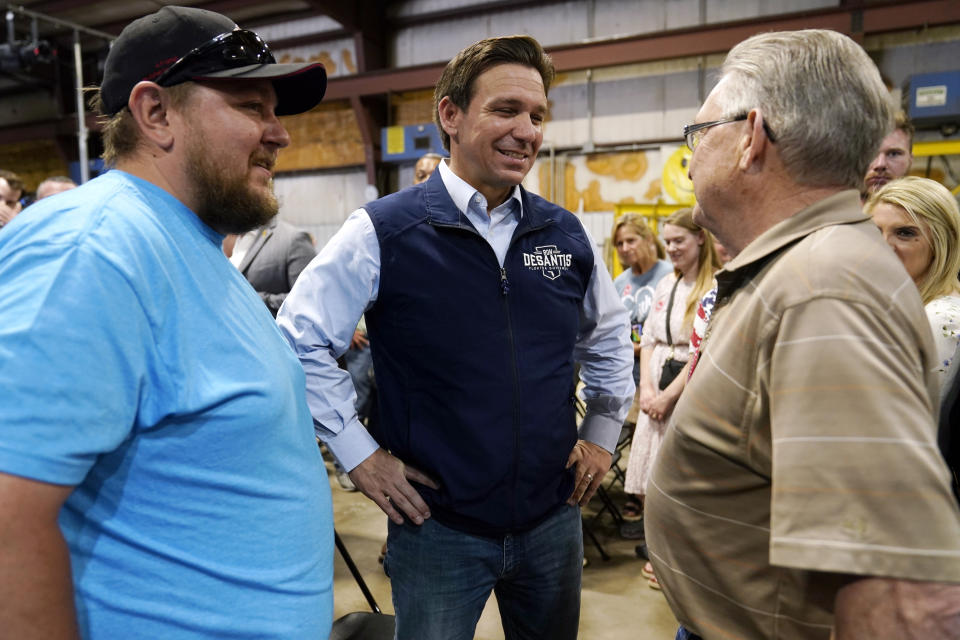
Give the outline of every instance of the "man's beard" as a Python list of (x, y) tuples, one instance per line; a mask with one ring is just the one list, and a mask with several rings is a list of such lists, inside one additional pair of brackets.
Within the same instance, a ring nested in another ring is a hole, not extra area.
[(258, 151), (249, 158), (247, 171), (234, 175), (212, 157), (202, 135), (196, 135), (191, 142), (187, 155), (187, 169), (192, 179), (197, 216), (210, 227), (221, 234), (241, 234), (264, 225), (277, 215), (279, 207), (277, 199), (273, 192), (273, 183), (271, 178), (266, 191), (257, 190), (250, 184), (249, 167), (258, 162), (273, 167), (273, 157), (264, 151)]
[[(862, 191), (862, 197), (866, 200), (895, 178), (888, 173), (882, 173), (880, 174), (868, 174), (864, 181)], [(876, 184), (872, 183), (878, 178), (884, 179), (882, 184)]]

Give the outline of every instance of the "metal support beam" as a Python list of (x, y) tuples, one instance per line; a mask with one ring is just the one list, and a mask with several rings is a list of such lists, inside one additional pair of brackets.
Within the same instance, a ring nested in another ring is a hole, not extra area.
[(928, 0), (919, 2), (901, 2), (878, 6), (872, 5), (862, 8), (863, 18), (863, 26), (865, 34), (888, 32), (955, 23), (960, 21), (960, 4), (954, 0)]
[[(360, 4), (354, 0), (308, 0), (307, 3), (313, 9), (315, 13), (324, 15), (336, 21), (346, 29), (350, 31), (356, 31), (362, 28), (363, 17), (361, 15)], [(370, 7), (371, 12), (376, 7)]]
[(59, 27), (69, 28), (73, 34), (73, 50), (75, 85), (76, 127), (81, 184), (89, 180), (88, 149), (88, 132), (83, 92), (84, 88), (81, 40), (81, 33), (94, 36), (112, 42), (113, 36), (81, 25), (49, 16), (14, 5), (9, 5), (7, 13), (8, 25), (12, 23), (14, 14), (31, 18), (31, 32), (35, 43), (38, 31), (37, 22), (41, 21)]
[(8, 5), (8, 10), (16, 13), (20, 15), (25, 16), (58, 26), (63, 27), (75, 32), (79, 31), (89, 35), (104, 39), (111, 42), (116, 36), (112, 34), (71, 22), (33, 11), (17, 5)]
[[(52, 120), (27, 124), (20, 124), (0, 129), (0, 144), (7, 144), (33, 141), (41, 139), (51, 139), (61, 136), (68, 136), (72, 138), (76, 137), (76, 122), (71, 118), (59, 120)], [(88, 131), (93, 130), (99, 130), (99, 126), (94, 115), (87, 114), (85, 118), (85, 125)]]
[(345, 29), (335, 29), (326, 31), (285, 38), (268, 40), (269, 47), (274, 51), (308, 45), (318, 44), (352, 37), (352, 33)]
[(489, 0), (475, 4), (418, 13), (407, 16), (388, 16), (387, 20), (394, 28), (398, 27), (424, 24), (453, 19), (459, 19), (490, 14), (494, 12), (539, 7), (546, 7), (557, 4), (566, 0)]
[[(352, 32), (358, 71), (362, 73), (383, 69), (387, 59), (385, 50), (386, 36), (384, 24), (380, 17), (385, 9), (384, 0), (368, 1), (362, 10), (356, 0), (311, 0), (309, 4)], [(367, 185), (380, 191), (377, 178), (377, 168), (380, 162), (380, 130), (386, 123), (387, 106), (383, 97), (361, 96), (350, 96), (350, 103), (359, 127), (363, 142)]]
[[(706, 25), (599, 42), (548, 48), (558, 71), (562, 72), (648, 62), (675, 58), (724, 53), (746, 38), (760, 32), (814, 28), (830, 29), (853, 36), (854, 14), (862, 16), (863, 36), (887, 32), (908, 30), (938, 25), (960, 23), (960, 3), (955, 0), (916, 0), (890, 5), (846, 5), (842, 7), (777, 16), (752, 20)], [(330, 79), (326, 94), (329, 99), (344, 99), (354, 95), (369, 95), (416, 90), (433, 87), (445, 64), (434, 64)]]
[(329, 79), (324, 100), (347, 99), (355, 95), (360, 96), (374, 95), (433, 87), (440, 76), (445, 64), (435, 64), (373, 72)]
[[(806, 28), (828, 28), (857, 37), (950, 24), (960, 24), (960, 3), (956, 0), (908, 0), (880, 4), (855, 0), (841, 0), (841, 5), (825, 9), (778, 15), (745, 21), (699, 25), (694, 27), (610, 40), (550, 48), (557, 69), (561, 72), (724, 53), (750, 35), (764, 31)], [(392, 93), (430, 88), (435, 84), (445, 65), (441, 63), (387, 70), (377, 68), (376, 55), (370, 55), (359, 74), (329, 79), (325, 100), (350, 99), (363, 131), (363, 122), (370, 118), (368, 98)], [(314, 0), (305, 15), (317, 15), (331, 6), (338, 15), (328, 14), (335, 19), (341, 17), (376, 43), (380, 36), (376, 29), (367, 31), (367, 12), (354, 12), (346, 0)], [(32, 125), (0, 128), (0, 142), (43, 137), (75, 130), (70, 121), (36, 126), (47, 128), (45, 136), (38, 133), (23, 136), (23, 131), (37, 131)], [(357, 31), (346, 27), (341, 31), (304, 36), (294, 41), (278, 41), (270, 44), (277, 48), (309, 43), (333, 37), (348, 37)], [(196, 5), (228, 12), (230, 7), (248, 6), (256, 0), (209, 0)], [(487, 0), (472, 7), (445, 11), (487, 11), (508, 9), (504, 0)], [(364, 142), (375, 151), (379, 141), (379, 129), (366, 131)], [(47, 0), (46, 6), (81, 4), (80, 0)], [(535, 1), (515, 0), (511, 7), (536, 6)], [(116, 32), (129, 21), (112, 25), (94, 25)], [(386, 18), (387, 27), (406, 22), (406, 18), (393, 20)], [(446, 12), (435, 12), (431, 19), (444, 19)], [(369, 17), (383, 22), (383, 12)], [(543, 0), (544, 5), (554, 4), (554, 0)], [(365, 49), (358, 46), (358, 58)]]
[[(191, 6), (217, 12), (232, 18), (238, 10), (242, 10), (248, 7), (262, 7), (266, 4), (261, 0), (209, 0), (196, 3), (190, 3)], [(118, 35), (122, 29), (135, 19), (146, 14), (146, 12), (121, 20), (115, 20), (95, 25), (99, 29)], [(256, 22), (261, 23), (266, 22), (273, 24), (284, 21), (275, 19), (280, 16), (285, 16), (291, 12), (281, 8), (272, 13), (264, 13), (257, 18)], [(316, 11), (312, 10), (307, 12), (297, 12), (304, 14), (298, 17), (305, 17), (316, 15)], [(253, 21), (245, 20), (241, 26), (249, 28)], [(85, 0), (82, 4), (89, 4), (89, 0)], [(67, 2), (71, 0), (60, 0)]]
[(34, 11), (48, 15), (57, 14), (62, 14), (70, 11), (87, 8), (90, 4), (90, 0), (40, 0), (42, 1), (30, 3), (30, 9)]
[(955, 139), (953, 140), (931, 141), (914, 142), (912, 151), (913, 157), (923, 157), (953, 155), (960, 155), (960, 140)]
[(364, 149), (367, 183), (379, 188), (377, 181), (377, 167), (380, 162), (380, 131), (386, 123), (386, 104), (383, 98), (352, 96), (350, 102), (361, 133)]
[(86, 183), (89, 179), (88, 144), (88, 132), (85, 119), (85, 106), (83, 96), (83, 88), (82, 55), (79, 31), (74, 31), (74, 40), (73, 51), (75, 70), (76, 110), (78, 149), (78, 158), (80, 169), (80, 184)]

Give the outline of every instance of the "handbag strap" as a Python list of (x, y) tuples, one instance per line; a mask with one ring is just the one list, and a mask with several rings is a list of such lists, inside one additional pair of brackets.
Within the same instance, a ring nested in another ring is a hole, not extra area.
[(676, 292), (681, 278), (678, 276), (676, 279), (671, 291), (667, 307), (666, 328), (668, 343), (671, 348), (674, 346), (670, 327), (671, 321), (672, 309)]

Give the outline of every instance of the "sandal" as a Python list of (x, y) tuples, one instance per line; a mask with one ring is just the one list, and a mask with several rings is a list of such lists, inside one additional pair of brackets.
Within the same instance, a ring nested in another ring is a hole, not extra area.
[(621, 511), (621, 514), (624, 520), (629, 521), (639, 520), (643, 515), (643, 506), (637, 498), (630, 496), (626, 501)]
[(641, 571), (642, 576), (650, 580), (655, 578), (654, 570), (651, 563), (647, 562), (643, 567)]
[(662, 588), (657, 578), (655, 576), (648, 579), (647, 583), (649, 588), (659, 591), (662, 591)]

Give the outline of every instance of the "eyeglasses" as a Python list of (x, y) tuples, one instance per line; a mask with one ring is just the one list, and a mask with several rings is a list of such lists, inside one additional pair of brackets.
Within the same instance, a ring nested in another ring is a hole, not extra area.
[[(709, 128), (728, 123), (743, 121), (748, 118), (748, 114), (744, 113), (732, 118), (695, 124), (687, 125), (683, 127), (683, 135), (685, 139), (687, 147), (692, 151), (698, 146), (703, 136)], [(776, 142), (775, 137), (765, 121), (763, 121), (763, 128), (770, 142)]]
[(195, 48), (177, 60), (154, 81), (161, 86), (171, 86), (207, 74), (250, 65), (276, 63), (275, 59), (265, 42), (256, 34), (250, 31), (239, 29), (222, 34)]

